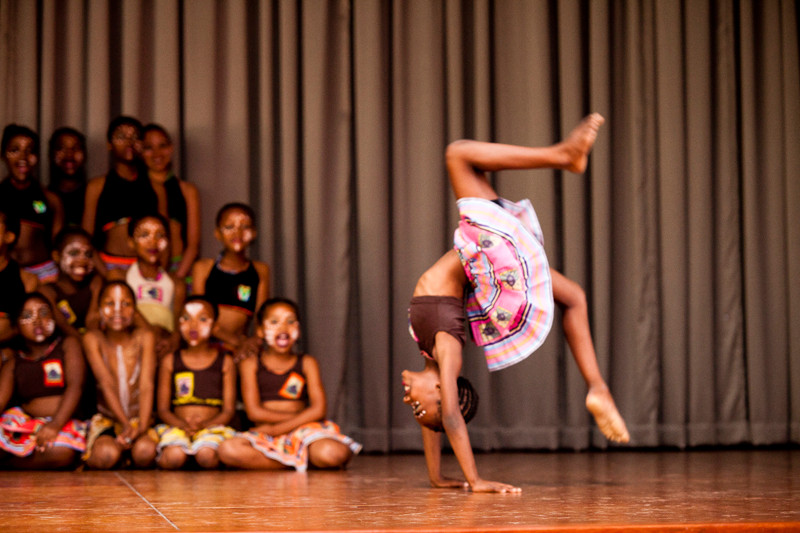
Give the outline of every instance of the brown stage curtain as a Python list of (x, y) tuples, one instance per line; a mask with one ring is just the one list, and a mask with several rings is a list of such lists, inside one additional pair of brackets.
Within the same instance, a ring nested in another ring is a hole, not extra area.
[[(285, 1), (143, 0), (1, 0), (0, 119), (34, 126), (45, 139), (57, 126), (72, 125), (88, 134), (91, 175), (107, 170), (105, 130), (110, 119), (121, 112), (166, 125), (179, 144), (177, 173), (200, 187), (203, 205), (204, 257), (219, 251), (212, 234), (214, 213), (225, 201), (244, 200), (256, 207), (260, 232), (252, 254), (274, 268), (272, 292), (297, 299), (303, 308), (305, 347), (321, 361), (332, 417), (372, 451), (422, 449), (417, 427), (401, 399), (399, 372), (423, 363), (407, 333), (406, 307), (417, 276), (449, 247), (457, 216), (442, 162), (446, 143), (464, 137), (534, 146), (559, 140), (589, 110), (608, 117), (585, 176), (549, 171), (501, 173), (493, 177), (500, 193), (512, 199), (530, 197), (542, 220), (550, 263), (586, 288), (600, 365), (638, 446), (800, 442), (800, 182), (792, 177), (800, 159), (800, 88), (796, 2), (775, 0), (614, 1), (610, 0), (289, 0)], [(581, 448), (606, 445), (583, 408), (585, 387), (567, 350), (558, 320), (544, 348), (523, 363), (490, 376), (478, 349), (467, 349), (464, 373), (477, 385), (483, 404), (470, 429), (476, 449)]]

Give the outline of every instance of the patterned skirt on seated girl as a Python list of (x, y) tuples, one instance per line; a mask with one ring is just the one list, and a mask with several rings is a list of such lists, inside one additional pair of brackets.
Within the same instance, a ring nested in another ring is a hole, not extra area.
[[(49, 422), (50, 418), (34, 418), (27, 414), (18, 406), (5, 411), (0, 418), (0, 449), (19, 457), (26, 457), (32, 454), (36, 448), (36, 432), (43, 426)], [(86, 423), (75, 419), (68, 421), (59, 432), (57, 437), (53, 443), (54, 446), (70, 448), (79, 452), (84, 452), (86, 448)]]
[[(91, 419), (88, 426), (85, 451), (82, 456), (82, 460), (87, 461), (91, 456), (92, 449), (97, 439), (102, 436), (108, 436), (115, 438), (124, 430), (123, 426), (118, 422), (100, 413), (96, 413)], [(151, 426), (145, 433), (150, 439), (157, 443), (159, 439), (154, 429)], [(138, 428), (139, 424), (139, 417), (130, 418), (131, 427)]]
[(324, 420), (305, 424), (286, 434), (274, 437), (254, 431), (250, 431), (237, 434), (237, 436), (247, 439), (255, 449), (259, 451), (267, 457), (284, 465), (295, 468), (298, 472), (305, 472), (308, 467), (308, 446), (319, 439), (331, 439), (346, 445), (354, 455), (361, 451), (362, 445), (342, 433), (338, 425), (330, 420)]
[(159, 438), (157, 449), (159, 456), (164, 448), (171, 446), (178, 446), (188, 455), (196, 455), (201, 448), (210, 447), (216, 450), (221, 442), (225, 440), (236, 436), (236, 431), (231, 427), (219, 425), (203, 429), (190, 436), (187, 432), (180, 428), (164, 424), (159, 424), (154, 428)]

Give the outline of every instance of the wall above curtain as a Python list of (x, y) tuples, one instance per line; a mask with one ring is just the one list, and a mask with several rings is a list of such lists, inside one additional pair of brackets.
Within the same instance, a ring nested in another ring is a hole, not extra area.
[[(547, 145), (563, 137), (590, 110), (607, 117), (585, 176), (550, 171), (501, 173), (492, 178), (501, 195), (514, 199), (529, 197), (541, 218), (550, 264), (585, 287), (599, 362), (637, 446), (800, 443), (800, 179), (800, 72), (796, 1), (428, 0), (226, 0), (1, 0), (0, 5), (0, 120), (30, 125), (45, 139), (59, 126), (70, 125), (87, 134), (91, 176), (107, 171), (106, 127), (113, 116), (127, 114), (167, 127), (178, 146), (176, 173), (200, 188), (203, 217), (203, 257), (219, 252), (213, 233), (215, 210), (228, 201), (247, 201), (258, 212), (259, 237), (252, 255), (272, 265), (273, 293), (297, 299), (303, 311), (305, 347), (320, 360), (329, 399), (329, 415), (370, 450), (422, 449), (418, 428), (402, 401), (399, 372), (423, 365), (407, 331), (406, 308), (417, 277), (451, 245), (457, 216), (445, 176), (443, 153), (448, 142), (464, 137), (526, 145)], [(543, 348), (525, 362), (490, 376), (478, 349), (468, 349), (464, 371), (481, 393), (481, 409), (469, 429), (476, 449), (584, 448), (607, 446), (584, 407), (585, 386), (565, 344), (558, 321)], [(47, 164), (40, 164), (40, 179), (47, 181)]]

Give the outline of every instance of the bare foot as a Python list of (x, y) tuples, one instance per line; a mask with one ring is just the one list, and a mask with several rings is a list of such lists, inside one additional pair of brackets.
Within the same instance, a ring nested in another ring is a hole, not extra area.
[(630, 437), (624, 421), (616, 407), (615, 403), (608, 389), (598, 390), (590, 389), (585, 402), (588, 410), (592, 413), (599, 428), (606, 437), (611, 441), (625, 443), (629, 442)]
[(570, 133), (565, 140), (560, 143), (560, 147), (564, 150), (567, 158), (563, 168), (571, 172), (580, 174), (584, 172), (588, 161), (588, 156), (596, 139), (599, 129), (605, 121), (604, 117), (598, 113), (592, 113), (584, 118)]

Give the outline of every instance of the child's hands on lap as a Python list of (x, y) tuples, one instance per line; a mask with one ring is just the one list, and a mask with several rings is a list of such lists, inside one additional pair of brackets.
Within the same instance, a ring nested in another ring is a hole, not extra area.
[(52, 446), (53, 443), (58, 435), (59, 429), (53, 426), (51, 422), (39, 428), (39, 429), (36, 433), (37, 450), (41, 452), (46, 451), (46, 448)]
[(135, 427), (130, 424), (126, 424), (123, 430), (117, 437), (117, 441), (125, 450), (131, 447), (135, 439), (139, 436), (139, 432), (136, 427)]

